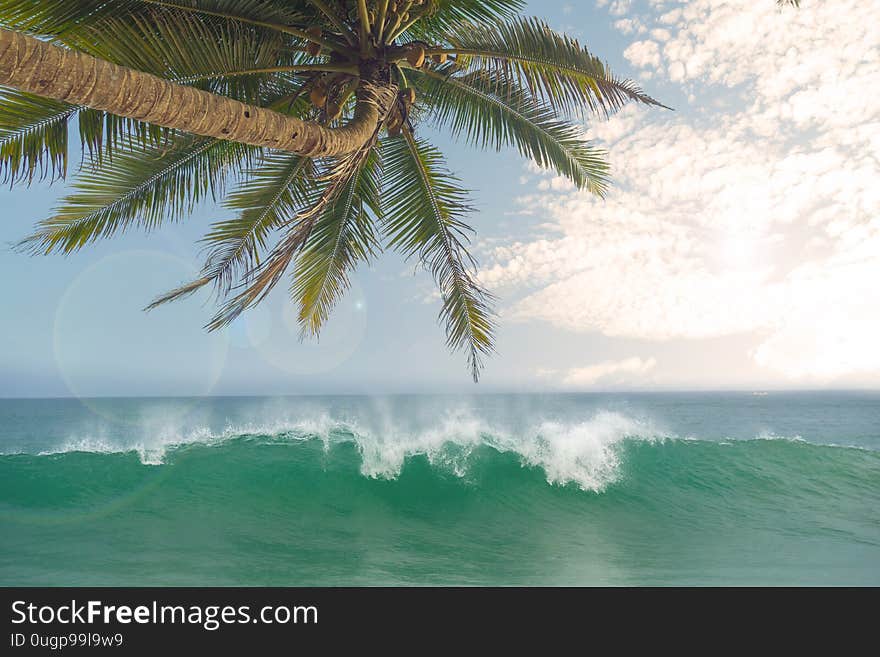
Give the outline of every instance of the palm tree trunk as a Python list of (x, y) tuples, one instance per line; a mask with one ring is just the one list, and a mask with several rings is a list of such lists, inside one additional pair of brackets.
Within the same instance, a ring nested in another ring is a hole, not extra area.
[(66, 49), (17, 32), (0, 29), (0, 84), (22, 91), (194, 134), (287, 151), (313, 157), (346, 154), (356, 151), (372, 136), (379, 123), (384, 119), (396, 93), (393, 85), (375, 85), (362, 80), (357, 93), (358, 100), (353, 119), (340, 128), (327, 128), (315, 122), (305, 121), (208, 92), (176, 84), (158, 77), (95, 58), (87, 54)]

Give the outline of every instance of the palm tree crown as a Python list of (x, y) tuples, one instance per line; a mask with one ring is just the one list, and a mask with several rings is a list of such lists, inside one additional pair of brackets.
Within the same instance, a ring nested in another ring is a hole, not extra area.
[(0, 176), (12, 183), (66, 176), (69, 124), (77, 124), (84, 162), (60, 208), (20, 245), (33, 253), (70, 252), (130, 227), (151, 228), (186, 215), (202, 198), (222, 196), (236, 217), (214, 223), (205, 235), (206, 259), (200, 277), (155, 299), (150, 308), (209, 286), (217, 293), (219, 309), (207, 327), (220, 328), (260, 301), (287, 274), (303, 335), (318, 335), (334, 304), (349, 286), (349, 272), (387, 247), (419, 260), (433, 275), (443, 296), (440, 314), (450, 348), (464, 350), (475, 379), (493, 346), (492, 298), (475, 279), (475, 264), (467, 251), (469, 194), (450, 171), (441, 152), (419, 134), (421, 124), (442, 128), (480, 148), (515, 147), (523, 156), (569, 179), (579, 188), (603, 195), (609, 180), (604, 153), (585, 141), (577, 121), (585, 112), (608, 114), (629, 101), (660, 105), (631, 82), (618, 79), (587, 48), (537, 19), (519, 17), (521, 0), (0, 0), (0, 28), (170, 81), (333, 130), (363, 119), (359, 109), (372, 102), (371, 124), (353, 147), (329, 156), (304, 149), (276, 149), (186, 131), (177, 116), (158, 126), (122, 113), (0, 86)]

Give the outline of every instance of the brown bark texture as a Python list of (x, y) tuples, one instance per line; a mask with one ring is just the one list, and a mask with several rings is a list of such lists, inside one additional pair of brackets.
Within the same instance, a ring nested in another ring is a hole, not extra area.
[(21, 91), (161, 126), (195, 134), (317, 157), (348, 154), (361, 148), (385, 118), (396, 94), (394, 85), (376, 85), (362, 81), (357, 91), (357, 102), (354, 116), (347, 124), (337, 128), (330, 128), (311, 121), (305, 121), (208, 92), (177, 84), (150, 74), (124, 67), (17, 32), (0, 29), (0, 84)]

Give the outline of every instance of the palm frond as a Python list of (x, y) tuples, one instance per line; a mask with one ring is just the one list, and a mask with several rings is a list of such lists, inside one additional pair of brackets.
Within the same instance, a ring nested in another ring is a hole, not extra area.
[(508, 20), (519, 14), (526, 4), (525, 0), (434, 0), (435, 7), (433, 11), (416, 23), (406, 32), (407, 36), (417, 39), (433, 40), (441, 35), (452, 26), (465, 22), (479, 23), (484, 22), (495, 22)]
[(212, 246), (211, 271), (216, 276), (222, 276), (227, 283), (224, 287), (228, 288), (237, 274), (242, 274), (260, 264), (259, 252), (266, 247), (266, 241), (271, 231), (281, 226), (300, 209), (307, 206), (316, 199), (315, 166), (311, 159), (286, 153), (273, 153), (262, 159), (257, 167), (245, 177), (245, 181), (225, 202), (225, 206), (241, 212), (238, 218), (215, 224), (203, 241)]
[(166, 141), (171, 133), (166, 129), (102, 112), (7, 89), (0, 88), (0, 180), (13, 184), (23, 181), (31, 182), (34, 177), (66, 178), (69, 159), (69, 127), (74, 118), (82, 144), (82, 153), (88, 153), (90, 164), (101, 165), (104, 155), (111, 156), (116, 148), (135, 141), (143, 146), (156, 146)]
[(504, 23), (462, 23), (450, 27), (444, 36), (450, 47), (442, 51), (454, 54), (457, 68), (464, 71), (485, 70), (499, 75), (499, 79), (513, 79), (527, 88), (529, 92), (555, 109), (571, 114), (578, 114), (585, 107), (607, 115), (631, 101), (657, 106), (666, 107), (646, 94), (633, 81), (616, 78), (604, 63), (573, 38), (555, 31), (538, 18), (518, 18)]
[(316, 13), (307, 0), (141, 0), (142, 3), (174, 10), (183, 8), (207, 16), (222, 17), (233, 20), (240, 19), (289, 26), (304, 23), (315, 18)]
[(49, 36), (56, 36), (75, 29), (91, 21), (105, 17), (136, 4), (134, 0), (112, 3), (105, 0), (0, 0), (0, 27), (20, 31)]
[(131, 148), (135, 145), (145, 149), (168, 145), (173, 136), (172, 131), (162, 127), (88, 108), (79, 108), (77, 125), (82, 147), (83, 155), (88, 155), (87, 164), (101, 166), (105, 157), (112, 158), (114, 152), (119, 149)]
[(340, 7), (332, 7), (322, 0), (308, 0), (308, 3), (316, 9), (325, 22), (338, 32), (346, 41), (350, 45), (354, 46), (356, 43), (356, 38), (353, 29), (349, 26), (345, 20), (348, 14), (348, 9), (343, 2)]
[(105, 19), (125, 19), (143, 15), (145, 11), (158, 9), (181, 10), (207, 17), (236, 20), (250, 24), (259, 23), (281, 27), (301, 22), (311, 14), (306, 2), (293, 0), (116, 0), (112, 2), (105, 0), (0, 0), (0, 27), (49, 36), (71, 36), (83, 27), (97, 25)]
[(200, 88), (248, 102), (259, 102), (261, 86), (271, 83), (272, 76), (265, 74), (241, 75), (242, 72), (266, 69), (295, 61), (289, 51), (284, 50), (284, 39), (281, 33), (251, 30), (231, 21), (207, 21), (195, 14), (177, 11), (158, 11), (153, 10), (130, 16), (107, 18), (97, 23), (90, 23), (65, 40), (69, 46), (99, 58), (185, 84), (191, 84)]
[(32, 181), (35, 176), (42, 178), (48, 176), (63, 178), (66, 174), (68, 158), (68, 121), (78, 111), (76, 106), (0, 87), (0, 180), (13, 184), (21, 180)]
[(402, 135), (384, 142), (382, 150), (383, 174), (386, 183), (383, 189), (384, 217), (383, 229), (389, 240), (389, 247), (398, 249), (408, 257), (417, 256), (434, 277), (444, 298), (439, 320), (445, 325), (448, 347), (465, 350), (474, 380), (478, 380), (483, 358), (494, 350), (493, 315), (490, 305), (492, 298), (475, 280), (473, 272), (475, 263), (466, 250), (464, 243), (470, 230), (462, 218), (469, 210), (466, 193), (445, 167), (441, 153), (425, 141), (416, 139), (407, 128)]
[(306, 207), (315, 196), (313, 177), (315, 168), (312, 160), (288, 153), (269, 153), (259, 160), (257, 166), (244, 177), (237, 190), (226, 199), (225, 206), (240, 212), (236, 218), (215, 223), (202, 241), (209, 249), (207, 259), (198, 279), (187, 283), (154, 299), (146, 309), (150, 310), (165, 303), (184, 298), (208, 284), (213, 284), (218, 294), (226, 294), (236, 281), (260, 264), (260, 252), (266, 248), (267, 239), (272, 231), (297, 213), (299, 208)]
[(140, 3), (169, 10), (184, 11), (208, 19), (217, 19), (233, 21), (254, 29), (268, 30), (296, 37), (302, 43), (316, 41), (331, 51), (338, 51), (341, 45), (340, 38), (317, 37), (308, 34), (307, 27), (321, 25), (326, 29), (334, 27), (326, 22), (324, 14), (318, 11), (310, 0), (139, 0)]
[(241, 313), (262, 301), (271, 291), (306, 244), (316, 224), (328, 207), (335, 203), (362, 166), (373, 146), (373, 140), (353, 154), (332, 161), (328, 171), (323, 177), (324, 185), (313, 202), (286, 220), (283, 227), (285, 231), (274, 248), (260, 265), (245, 274), (241, 291), (223, 305), (207, 326), (208, 330), (216, 330), (226, 326), (237, 318)]
[(253, 152), (253, 148), (230, 142), (186, 135), (178, 137), (166, 146), (158, 145), (143, 151), (138, 144), (116, 153), (114, 157), (83, 171), (73, 184), (74, 192), (66, 197), (54, 216), (39, 223), (35, 233), (21, 242), (19, 246), (34, 253), (49, 253), (58, 249), (68, 254), (97, 239), (110, 236), (133, 225), (153, 229), (166, 219), (174, 219), (192, 210), (195, 204), (208, 194), (213, 194), (221, 188), (229, 168), (240, 163)]
[(410, 71), (410, 76), (419, 89), (421, 101), (431, 113), (434, 124), (447, 128), (455, 135), (465, 134), (469, 142), (483, 148), (492, 147), (498, 149), (512, 144), (523, 155), (542, 167), (551, 168), (574, 183), (580, 189), (586, 189), (601, 196), (607, 190), (609, 169), (605, 151), (593, 147), (584, 139), (582, 128), (567, 121), (559, 119), (553, 109), (537, 101), (515, 83), (499, 74), (480, 70), (460, 76), (451, 76), (451, 65), (437, 70)]
[(299, 321), (304, 335), (318, 335), (336, 302), (350, 286), (349, 273), (358, 262), (367, 260), (375, 254), (379, 245), (374, 227), (374, 217), (381, 217), (380, 204), (381, 172), (375, 150), (371, 152), (359, 169), (346, 184), (339, 196), (329, 205), (317, 222), (298, 259), (291, 292), (299, 307)]

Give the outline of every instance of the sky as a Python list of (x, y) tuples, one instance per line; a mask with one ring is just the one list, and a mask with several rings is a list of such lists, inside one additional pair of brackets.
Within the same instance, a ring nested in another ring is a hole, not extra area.
[(534, 1), (527, 10), (581, 40), (620, 76), (631, 78), (675, 111), (629, 106), (609, 119), (592, 118), (583, 125), (587, 137), (608, 150), (615, 184), (604, 200), (578, 191), (565, 181), (527, 164), (512, 151), (482, 153), (429, 129), (424, 130), (447, 155), (450, 166), (474, 192), (474, 252), (480, 263), (479, 277), (499, 298), (498, 354), (488, 360), (480, 385), (472, 384), (462, 355), (446, 351), (432, 279), (412, 263), (390, 253), (361, 270), (318, 342), (302, 342), (282, 285), (264, 304), (221, 333), (203, 331), (214, 307), (207, 294), (144, 314), (142, 308), (158, 294), (190, 278), (200, 267), (198, 240), (210, 222), (228, 217), (230, 211), (209, 202), (188, 218), (146, 234), (134, 231), (67, 256), (30, 257), (9, 248), (64, 197), (64, 184), (0, 190), (0, 396), (72, 396), (721, 389), (878, 388), (880, 376), (880, 95), (880, 3), (857, 0), (804, 0), (800, 9), (778, 8), (772, 0), (595, 0), (572, 2)]

